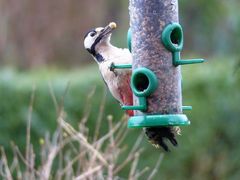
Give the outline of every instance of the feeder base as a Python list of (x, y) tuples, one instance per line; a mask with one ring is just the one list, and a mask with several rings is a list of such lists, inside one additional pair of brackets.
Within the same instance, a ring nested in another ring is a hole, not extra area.
[(165, 114), (163, 115), (151, 115), (135, 116), (131, 117), (128, 121), (128, 128), (137, 128), (148, 127), (167, 126), (185, 126), (190, 124), (190, 122), (185, 114)]

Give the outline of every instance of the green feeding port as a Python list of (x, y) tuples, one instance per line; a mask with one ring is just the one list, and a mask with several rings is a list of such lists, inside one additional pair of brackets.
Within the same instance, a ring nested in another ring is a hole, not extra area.
[(183, 40), (182, 35), (183, 37), (182, 29), (179, 27), (177, 27), (173, 29), (170, 35), (170, 37), (172, 44), (173, 44), (178, 47), (179, 47), (180, 44), (183, 44)]
[(183, 31), (181, 25), (177, 23), (173, 23), (169, 25), (163, 30), (162, 36), (162, 40), (164, 45), (169, 51), (174, 52), (178, 52), (182, 50), (183, 46)]
[(191, 59), (185, 60), (181, 59), (180, 54), (180, 52), (183, 48), (183, 31), (181, 25), (177, 23), (172, 23), (168, 25), (167, 25), (163, 31), (162, 34), (162, 42), (163, 44), (166, 48), (167, 49), (173, 53), (173, 64), (174, 66), (191, 64), (200, 63), (204, 62), (206, 60), (202, 59)]
[(147, 109), (147, 104), (146, 97), (148, 96), (155, 91), (158, 85), (158, 83), (156, 75), (150, 70), (146, 68), (142, 67), (143, 68), (139, 68), (133, 71), (131, 79), (131, 88), (133, 92), (138, 98), (138, 103), (140, 103), (136, 106), (122, 106), (122, 109), (127, 110), (135, 110), (146, 111)]
[(141, 92), (147, 89), (149, 85), (149, 81), (148, 77), (144, 74), (142, 73), (140, 73), (136, 75), (135, 82), (133, 82), (135, 87), (136, 87), (137, 91)]
[(131, 87), (133, 91), (134, 94), (139, 97), (146, 97), (150, 95), (156, 89), (158, 85), (158, 81), (156, 75), (150, 70), (146, 68), (142, 67), (135, 70), (132, 75), (131, 82)]

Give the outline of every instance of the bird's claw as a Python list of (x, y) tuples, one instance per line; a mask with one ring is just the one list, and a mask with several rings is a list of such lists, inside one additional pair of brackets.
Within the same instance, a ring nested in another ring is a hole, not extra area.
[(115, 70), (115, 65), (112, 61), (109, 67), (109, 70), (114, 73), (115, 76), (117, 76), (117, 72)]
[(115, 68), (115, 65), (112, 61), (109, 67), (109, 70), (113, 72), (114, 72)]

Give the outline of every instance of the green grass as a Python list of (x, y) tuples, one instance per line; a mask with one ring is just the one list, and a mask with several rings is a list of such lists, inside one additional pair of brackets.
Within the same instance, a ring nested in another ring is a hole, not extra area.
[[(192, 105), (194, 110), (186, 112), (187, 116), (191, 121), (191, 125), (182, 129), (182, 136), (178, 136), (179, 147), (166, 154), (156, 177), (164, 179), (238, 179), (240, 175), (238, 168), (240, 165), (240, 147), (239, 143), (240, 111), (239, 107), (240, 103), (240, 71), (236, 67), (236, 60), (229, 58), (225, 60), (220, 59), (212, 60), (200, 65), (183, 66), (182, 70), (183, 74), (183, 99), (184, 105)], [(0, 129), (0, 144), (10, 151), (10, 141), (13, 140), (24, 150), (25, 144), (26, 124), (28, 113), (30, 98), (33, 84), (36, 88), (32, 118), (32, 139), (36, 150), (38, 141), (48, 131), (52, 132), (56, 127), (56, 122), (57, 112), (51, 97), (51, 90), (55, 95), (59, 105), (62, 101), (62, 97), (68, 87), (64, 100), (64, 108), (67, 114), (66, 120), (76, 128), (86, 109), (90, 108), (89, 120), (87, 124), (90, 132), (90, 140), (99, 114), (98, 112), (104, 95), (104, 85), (99, 74), (96, 66), (90, 66), (83, 69), (71, 71), (72, 72), (53, 70), (43, 70), (28, 72), (17, 72), (10, 69), (4, 69), (0, 71), (0, 120), (1, 124)], [(149, 144), (145, 138), (141, 145), (145, 148), (144, 152), (139, 163), (140, 168), (148, 166), (151, 168), (155, 166), (156, 157), (159, 157), (161, 150), (156, 149)], [(114, 116), (114, 121), (118, 122), (123, 113), (118, 104), (108, 93), (105, 104), (104, 116), (111, 114)], [(131, 146), (142, 131), (130, 129), (124, 144)], [(101, 131), (102, 135), (107, 132), (107, 125), (103, 120)], [(91, 98), (86, 99), (94, 88), (95, 92)], [(126, 171), (124, 170), (120, 173), (125, 178)], [(125, 158), (123, 153), (121, 158)]]

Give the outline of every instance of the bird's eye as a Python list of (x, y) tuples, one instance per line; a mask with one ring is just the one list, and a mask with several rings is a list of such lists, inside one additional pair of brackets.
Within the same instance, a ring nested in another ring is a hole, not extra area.
[(103, 29), (99, 32), (103, 32), (105, 30)]
[(93, 32), (89, 35), (92, 37), (96, 35), (96, 32)]

